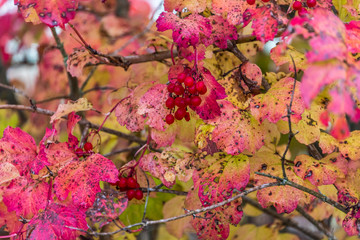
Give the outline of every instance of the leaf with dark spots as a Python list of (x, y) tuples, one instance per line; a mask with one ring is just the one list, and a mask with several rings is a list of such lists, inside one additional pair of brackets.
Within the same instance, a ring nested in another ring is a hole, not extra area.
[(228, 21), (221, 16), (217, 15), (213, 15), (208, 18), (210, 21), (212, 32), (211, 37), (206, 39), (205, 37), (204, 41), (205, 45), (208, 45), (213, 44), (222, 49), (226, 49), (228, 44), (227, 45), (227, 40), (237, 40), (238, 37), (236, 27), (232, 25), (230, 25)]
[(8, 185), (3, 193), (3, 201), (7, 207), (9, 211), (15, 211), (18, 216), (22, 216), (26, 218), (30, 218), (34, 216), (39, 210), (45, 208), (47, 201), (47, 193), (49, 189), (49, 185), (45, 182), (37, 182), (31, 179), (27, 179), (26, 177), (20, 177), (15, 179)]
[(87, 210), (87, 216), (95, 223), (99, 223), (101, 227), (118, 218), (127, 207), (128, 205), (128, 197), (124, 193), (120, 194), (119, 191), (112, 189), (106, 189), (96, 194), (95, 202), (92, 207)]
[(69, 55), (67, 62), (67, 70), (71, 75), (75, 77), (79, 77), (81, 76), (83, 72), (83, 68), (88, 64), (96, 64), (100, 62), (99, 60), (94, 57), (84, 48), (80, 48), (78, 49), (74, 49), (74, 52)]
[(101, 191), (99, 184), (100, 181), (115, 183), (118, 179), (118, 170), (112, 161), (98, 154), (94, 154), (82, 161), (75, 159), (59, 171), (57, 176), (54, 181), (54, 188), (56, 196), (61, 200), (65, 200), (70, 192), (71, 194), (73, 203), (77, 206), (87, 208), (91, 206), (94, 202), (96, 193)]
[(343, 156), (346, 156), (352, 160), (355, 161), (360, 159), (360, 140), (359, 142), (360, 135), (360, 131), (358, 130), (351, 132), (349, 137), (344, 140), (340, 141), (338, 146), (339, 148), (339, 150)]
[(246, 150), (247, 150), (253, 153), (264, 145), (264, 134), (262, 126), (258, 123), (256, 119), (246, 111), (242, 111), (239, 109), (233, 106), (233, 104), (227, 101), (220, 101), (222, 115), (216, 118), (217, 119), (206, 121), (210, 124), (215, 126), (215, 127), (212, 133), (212, 140), (217, 144), (218, 148), (224, 151), (229, 154), (236, 155), (241, 153)]
[(335, 158), (336, 159), (339, 153), (333, 153), (320, 160), (316, 160), (308, 155), (299, 155), (294, 159), (295, 165), (295, 172), (300, 178), (307, 179), (315, 186), (326, 185), (335, 183), (336, 179), (345, 177), (343, 171), (336, 166), (331, 159)]
[(14, 2), (18, 7), (19, 10), (22, 14), (26, 22), (32, 22), (37, 25), (40, 21), (44, 23), (50, 27), (59, 26), (63, 29), (65, 24), (75, 17), (76, 9), (77, 11), (78, 1), (74, 0), (65, 0), (59, 1), (61, 0), (41, 1), (37, 0), (33, 1), (29, 0), (15, 0)]
[(87, 224), (86, 219), (85, 210), (81, 208), (77, 208), (76, 206), (65, 206), (58, 204), (52, 203), (42, 212), (38, 213), (34, 218), (32, 218), (28, 225), (27, 232), (30, 236), (26, 239), (33, 240), (39, 240), (62, 239), (76, 239), (81, 233), (68, 227), (78, 228), (87, 231)]

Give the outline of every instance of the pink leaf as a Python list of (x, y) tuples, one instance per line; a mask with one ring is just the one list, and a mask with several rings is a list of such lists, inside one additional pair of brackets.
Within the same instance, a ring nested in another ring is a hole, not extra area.
[(28, 232), (31, 234), (28, 239), (33, 240), (43, 240), (58, 239), (62, 239), (66, 240), (75, 239), (79, 236), (79, 232), (68, 227), (78, 228), (83, 230), (87, 230), (87, 225), (86, 218), (84, 210), (75, 206), (65, 206), (53, 203), (46, 208), (44, 212), (41, 212), (34, 217), (29, 223), (28, 228)]
[(227, 47), (227, 40), (237, 40), (238, 36), (236, 27), (232, 25), (230, 25), (228, 21), (222, 17), (220, 16), (214, 15), (209, 17), (210, 22), (212, 29), (212, 33), (210, 38), (204, 39), (205, 46), (206, 45), (214, 44), (217, 46), (222, 49), (226, 49)]
[(114, 183), (118, 180), (118, 170), (112, 161), (98, 154), (94, 154), (82, 161), (75, 159), (59, 171), (57, 176), (54, 181), (54, 187), (55, 193), (60, 200), (65, 200), (70, 192), (72, 197), (73, 202), (76, 206), (80, 206), (86, 208), (90, 207), (94, 202), (96, 193), (101, 191), (99, 184), (99, 181), (104, 181)]
[(352, 53), (356, 53), (360, 52), (360, 21), (352, 21), (347, 24), (345, 24), (346, 30), (346, 39), (345, 39), (348, 50)]
[(225, 12), (229, 23), (233, 25), (237, 25), (241, 23), (243, 14), (244, 13), (246, 9), (252, 9), (256, 7), (253, 5), (248, 5), (246, 1), (230, 0), (215, 0), (217, 1), (212, 1), (212, 10), (219, 15), (224, 15)]
[(200, 44), (204, 38), (209, 38), (211, 35), (211, 27), (210, 23), (208, 19), (197, 14), (193, 14), (186, 18), (182, 19), (170, 12), (162, 12), (157, 20), (157, 27), (158, 31), (162, 32), (171, 29), (173, 30), (172, 36), (175, 43), (180, 47), (186, 48), (189, 46), (196, 46)]
[(335, 37), (327, 35), (320, 35), (316, 37), (313, 37), (310, 41), (310, 46), (312, 47), (311, 51), (307, 52), (306, 55), (308, 62), (324, 61), (327, 60), (332, 59), (345, 60), (347, 56), (347, 49), (345, 44), (344, 43), (343, 39), (339, 39), (338, 37)]

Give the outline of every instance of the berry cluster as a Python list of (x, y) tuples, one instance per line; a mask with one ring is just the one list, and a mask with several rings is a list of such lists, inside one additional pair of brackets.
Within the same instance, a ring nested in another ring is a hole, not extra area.
[[(187, 111), (187, 107), (194, 108), (200, 105), (202, 101), (199, 95), (203, 95), (207, 92), (207, 88), (204, 82), (201, 77), (194, 78), (189, 72), (181, 72), (177, 77), (176, 82), (168, 84), (167, 89), (169, 93), (169, 97), (166, 101), (165, 104), (168, 109), (170, 109), (170, 112), (165, 118), (166, 123), (170, 125), (170, 124), (174, 123), (175, 119), (180, 120), (184, 119), (189, 122), (190, 118), (190, 114)], [(175, 111), (175, 106), (177, 108)]]
[[(304, 9), (302, 2), (297, 0), (293, 2), (293, 9), (296, 11), (298, 11), (299, 16), (302, 17), (306, 15), (307, 13), (307, 11), (305, 7)], [(315, 1), (317, 0), (307, 0), (306, 3), (309, 8), (315, 7), (317, 2)]]
[(93, 147), (92, 143), (88, 142), (86, 142), (83, 147), (84, 148), (78, 148), (75, 150), (75, 154), (76, 153), (78, 157), (80, 157), (84, 156), (89, 155), (93, 152)]
[(143, 193), (140, 188), (140, 186), (136, 179), (130, 176), (131, 177), (125, 177), (119, 176), (119, 182), (118, 180), (115, 184), (111, 184), (117, 186), (117, 188), (121, 191), (126, 191), (126, 194), (129, 200), (131, 200), (134, 198), (138, 200), (141, 200), (143, 197)]

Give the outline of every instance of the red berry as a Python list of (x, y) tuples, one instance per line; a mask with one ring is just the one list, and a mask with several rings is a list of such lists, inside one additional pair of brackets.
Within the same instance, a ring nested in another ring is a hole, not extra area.
[(126, 188), (127, 186), (127, 180), (126, 179), (121, 177), (117, 183), (119, 183), (117, 185), (121, 188)]
[(196, 84), (196, 89), (199, 93), (199, 94), (203, 95), (204, 94), (207, 92), (207, 88), (204, 82), (202, 81), (198, 82)]
[(178, 108), (176, 112), (175, 113), (175, 117), (178, 121), (179, 120), (183, 119), (186, 114), (186, 109), (184, 108)]
[(114, 186), (118, 186), (119, 182), (118, 180), (116, 183), (110, 183), (110, 185)]
[(179, 74), (177, 78), (177, 81), (181, 83), (183, 83), (186, 78), (186, 74), (183, 72)]
[(195, 83), (194, 85), (188, 88), (188, 92), (192, 94), (196, 94), (197, 92)]
[(136, 182), (136, 187), (134, 188), (140, 188), (140, 186), (138, 182)]
[(175, 105), (179, 107), (180, 108), (184, 108), (186, 107), (186, 103), (184, 98), (180, 97), (177, 97), (175, 100)]
[(301, 9), (302, 7), (302, 3), (299, 1), (294, 1), (293, 5), (293, 9), (297, 11)]
[(200, 105), (202, 101), (202, 99), (198, 96), (193, 96), (191, 99), (191, 106), (196, 107)]
[(189, 112), (186, 112), (185, 116), (185, 120), (188, 121), (190, 121), (190, 116)]
[(175, 107), (175, 100), (173, 98), (169, 97), (166, 101), (166, 103), (165, 103), (167, 108), (171, 109)]
[(77, 155), (78, 156), (83, 156), (84, 154), (83, 150), (81, 148), (77, 148), (75, 151), (75, 152)]
[(84, 150), (87, 152), (91, 151), (93, 149), (93, 145), (89, 142), (86, 142), (84, 145)]
[(261, 0), (264, 2), (269, 2), (271, 0)]
[(174, 83), (170, 83), (167, 87), (169, 93), (170, 91), (170, 93), (174, 92), (175, 84)]
[(126, 179), (126, 186), (130, 188), (135, 188), (136, 186), (137, 181), (133, 178), (131, 177), (130, 177)]
[(179, 85), (176, 85), (174, 88), (174, 93), (177, 95), (182, 95), (184, 93), (184, 89), (183, 86)]
[(135, 197), (136, 191), (132, 189), (131, 189), (126, 192), (126, 193), (129, 200), (133, 199)]
[(298, 9), (298, 15), (301, 17), (305, 17), (308, 12), (305, 8), (302, 7), (299, 11)]
[(255, 4), (255, 0), (247, 0), (247, 2), (250, 6), (251, 5)]
[(185, 78), (184, 82), (185, 86), (190, 87), (194, 85), (194, 79), (191, 77), (189, 76)]
[(191, 99), (188, 95), (186, 98), (185, 96), (185, 100), (186, 106), (189, 106), (191, 103)]
[(172, 114), (168, 114), (165, 118), (166, 123), (170, 125), (175, 121), (173, 120), (175, 120), (173, 115)]
[(137, 190), (135, 190), (135, 197), (137, 200), (141, 200), (143, 197), (143, 192), (139, 189)]
[(311, 8), (316, 6), (317, 2), (316, 0), (307, 0), (307, 6)]

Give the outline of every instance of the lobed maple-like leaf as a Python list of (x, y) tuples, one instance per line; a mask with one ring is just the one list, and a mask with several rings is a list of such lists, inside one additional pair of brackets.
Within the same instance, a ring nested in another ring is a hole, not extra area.
[(254, 117), (247, 112), (239, 109), (233, 106), (233, 104), (227, 101), (220, 101), (221, 112), (221, 116), (217, 117), (216, 119), (207, 121), (210, 124), (214, 125), (215, 127), (211, 135), (211, 139), (217, 144), (217, 147), (225, 151), (226, 153), (234, 155), (239, 154), (245, 150), (247, 150), (253, 153), (255, 152), (263, 146), (264, 134), (260, 125)]
[(29, 179), (25, 177), (20, 177), (13, 180), (5, 189), (3, 195), (3, 201), (7, 207), (9, 211), (15, 211), (18, 216), (22, 216), (26, 218), (30, 218), (34, 215), (41, 209), (45, 208), (47, 201), (47, 194), (49, 190), (49, 184), (43, 181), (41, 182), (36, 182), (35, 180)]
[(35, 240), (65, 239), (75, 239), (79, 236), (79, 232), (68, 227), (78, 228), (83, 230), (87, 230), (87, 226), (86, 217), (84, 209), (78, 208), (75, 206), (66, 206), (58, 204), (52, 203), (42, 212), (38, 213), (34, 218), (32, 218), (28, 225), (27, 231), (30, 236), (26, 239)]
[(207, 39), (205, 38), (204, 40), (204, 44), (207, 45), (213, 44), (222, 49), (226, 49), (228, 44), (227, 45), (227, 40), (237, 40), (238, 36), (236, 27), (232, 25), (225, 19), (222, 16), (214, 15), (207, 18), (210, 20), (211, 28), (211, 37)]
[(96, 198), (94, 203), (92, 207), (88, 209), (86, 213), (88, 217), (90, 217), (91, 221), (95, 223), (99, 223), (101, 227), (110, 222), (117, 219), (128, 206), (128, 197), (124, 194), (119, 194), (119, 192), (113, 189), (107, 189), (100, 192), (96, 194)]
[(207, 92), (203, 95), (200, 96), (202, 100), (201, 104), (200, 105), (196, 107), (192, 107), (192, 108), (199, 116), (201, 118), (205, 120), (213, 119), (218, 116), (219, 116), (221, 111), (218, 103), (217, 100), (224, 99), (226, 96), (225, 89), (217, 82), (215, 78), (208, 69), (199, 66), (198, 71), (202, 78), (207, 88)]
[(250, 168), (247, 155), (243, 155), (233, 156), (220, 153), (216, 153), (212, 156), (207, 156), (207, 161), (217, 160), (215, 162), (205, 169), (200, 172), (194, 172), (194, 187), (199, 187), (199, 198), (203, 206), (208, 206), (227, 199), (231, 197), (234, 190), (242, 191), (246, 186), (249, 180), (250, 174)]
[[(314, 186), (324, 185), (334, 184), (337, 178), (343, 178), (345, 175), (336, 165), (331, 162), (333, 161), (337, 162), (337, 153), (333, 153), (335, 154), (331, 154), (320, 160), (316, 160), (308, 155), (299, 155), (295, 158), (294, 163), (294, 170), (297, 175), (303, 179), (308, 179)], [(342, 160), (346, 162), (345, 159)]]
[(112, 161), (99, 154), (93, 154), (82, 161), (75, 159), (59, 171), (57, 176), (54, 181), (54, 190), (57, 197), (61, 200), (65, 200), (71, 191), (72, 200), (76, 207), (77, 206), (87, 208), (91, 206), (94, 202), (96, 193), (101, 191), (99, 184), (100, 181), (104, 181), (114, 183), (118, 180), (118, 170)]
[(37, 0), (15, 0), (14, 2), (18, 7), (19, 10), (22, 14), (26, 22), (32, 22), (37, 25), (40, 21), (44, 23), (50, 27), (59, 26), (63, 29), (65, 24), (74, 18), (77, 8), (78, 4), (78, 0), (62, 0), (64, 1), (56, 0), (41, 1)]
[[(282, 79), (271, 87), (269, 91), (264, 94), (259, 94), (253, 98), (250, 104), (250, 109), (253, 116), (260, 122), (267, 118), (270, 122), (275, 123), (287, 115), (287, 109), (290, 103), (291, 97), (293, 91), (294, 83), (294, 79), (290, 77), (287, 77)], [(291, 116), (294, 123), (297, 123), (301, 119), (301, 115), (305, 109), (304, 104), (301, 98), (299, 89), (295, 88), (293, 104), (291, 109), (293, 113)]]
[(201, 43), (203, 38), (211, 38), (211, 27), (209, 19), (197, 14), (193, 14), (187, 17), (182, 19), (170, 12), (164, 12), (160, 14), (160, 15), (156, 22), (157, 22), (157, 27), (158, 31), (162, 32), (171, 29), (173, 30), (172, 36), (175, 43), (180, 47), (186, 48), (189, 46), (193, 46), (195, 47)]

